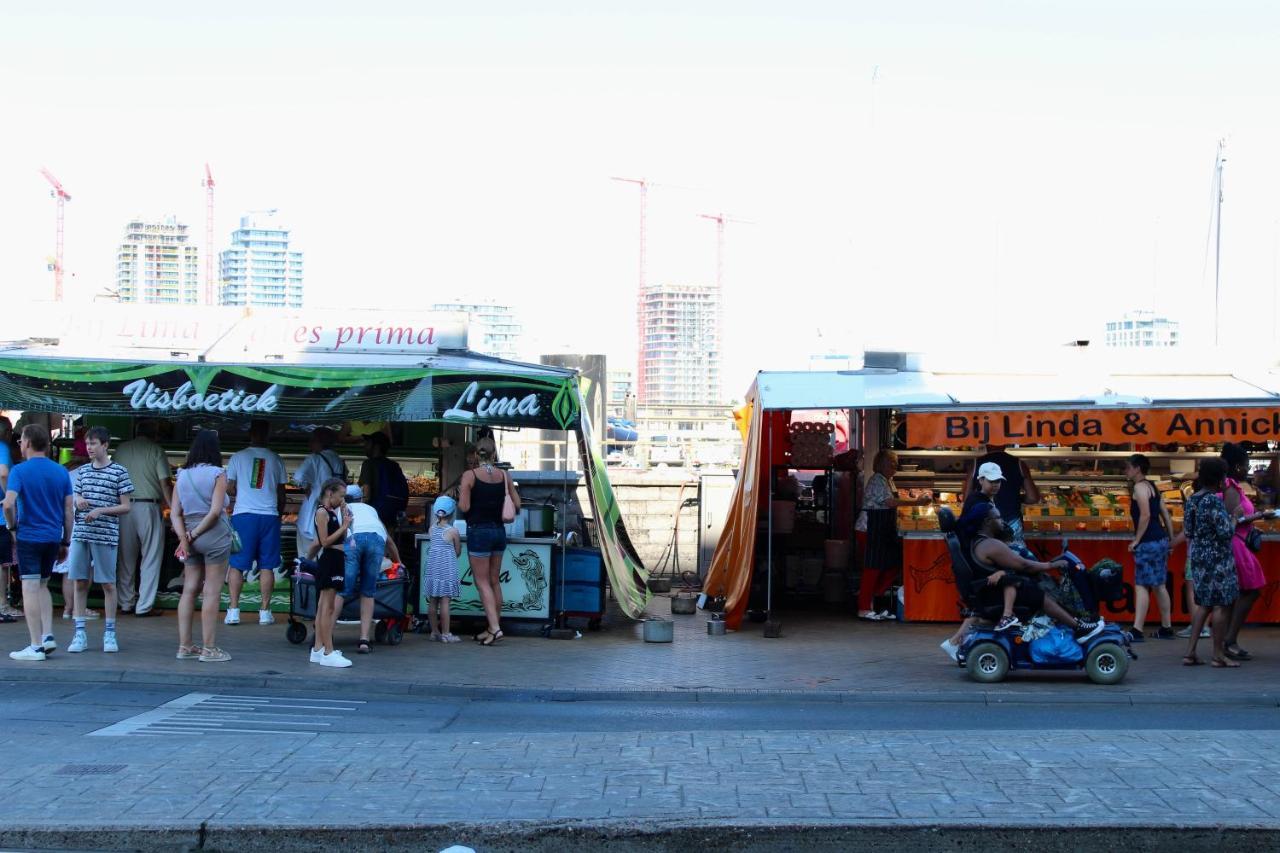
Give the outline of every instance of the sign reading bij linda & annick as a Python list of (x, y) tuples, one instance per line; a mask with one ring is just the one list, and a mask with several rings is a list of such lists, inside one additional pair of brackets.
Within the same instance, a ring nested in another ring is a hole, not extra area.
[(985, 412), (952, 412), (908, 413), (906, 417), (907, 441), (910, 447), (971, 448), (986, 444), (1007, 445), (1098, 443), (1127, 444), (1217, 443), (1224, 441), (1262, 442), (1280, 440), (1280, 408), (1273, 407), (1195, 408)]

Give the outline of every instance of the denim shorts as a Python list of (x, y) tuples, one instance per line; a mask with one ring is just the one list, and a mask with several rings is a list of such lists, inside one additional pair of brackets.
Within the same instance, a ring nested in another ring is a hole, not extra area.
[(1166, 537), (1157, 540), (1141, 543), (1134, 549), (1135, 569), (1135, 584), (1141, 586), (1156, 587), (1165, 585), (1167, 578), (1167, 567), (1170, 550), (1170, 541)]
[(468, 525), (466, 543), (469, 556), (482, 557), (487, 557), (504, 552), (507, 544), (505, 527), (499, 525), (489, 524)]
[(386, 546), (386, 539), (374, 532), (360, 532), (346, 542), (344, 587), (341, 594), (345, 602), (356, 597), (371, 598), (375, 597), (377, 580), (380, 573)]
[(20, 577), (25, 580), (46, 580), (51, 577), (54, 564), (57, 560), (61, 546), (61, 542), (30, 542), (19, 539), (16, 545), (16, 551)]

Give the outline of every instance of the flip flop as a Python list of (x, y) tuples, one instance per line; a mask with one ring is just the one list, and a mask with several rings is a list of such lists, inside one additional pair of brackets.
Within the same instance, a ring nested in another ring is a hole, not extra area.
[(1182, 665), (1187, 666), (1195, 666), (1200, 665), (1204, 662), (1193, 655), (1187, 655), (1182, 658)]

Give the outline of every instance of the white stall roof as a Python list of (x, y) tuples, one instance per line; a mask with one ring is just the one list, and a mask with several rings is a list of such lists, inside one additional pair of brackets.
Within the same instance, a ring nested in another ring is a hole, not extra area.
[(857, 371), (821, 372), (760, 372), (756, 381), (761, 407), (767, 410), (793, 410), (847, 408), (891, 408), (922, 411), (958, 408), (1066, 409), (1087, 406), (1133, 407), (1187, 405), (1280, 405), (1280, 375), (1265, 373), (1247, 379), (1233, 374), (1112, 373), (1089, 369), (1058, 373), (966, 373), (917, 370), (866, 369)]

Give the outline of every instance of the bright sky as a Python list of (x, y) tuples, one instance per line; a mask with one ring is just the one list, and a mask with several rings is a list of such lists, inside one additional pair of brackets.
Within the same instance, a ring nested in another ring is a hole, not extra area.
[(1273, 344), (1280, 203), (1280, 9), (1270, 2), (938, 2), (547, 4), (490, 2), (487, 14), (458, 13), (458, 2), (222, 2), (188, 14), (183, 4), (138, 1), (128, 6), (68, 1), (6, 11), (0, 41), (0, 273), (9, 299), (50, 294), (55, 206), (37, 169), (47, 165), (74, 196), (66, 211), (67, 301), (83, 301), (113, 281), (114, 250), (128, 217), (177, 214), (203, 246), (203, 163), (215, 169), (219, 248), (246, 209), (278, 207), (305, 253), (308, 304), (413, 310), (450, 296), (489, 297), (514, 303), (532, 334), (528, 352), (602, 351), (628, 368), (633, 362), (638, 208), (636, 190), (608, 177), (643, 176), (665, 185), (650, 191), (649, 280), (710, 281), (715, 269), (715, 225), (696, 214), (721, 211), (755, 223), (729, 226), (726, 249), (726, 392), (739, 397), (756, 370), (803, 367), (810, 353), (877, 345), (939, 349), (1032, 337), (1050, 345), (1075, 336), (1100, 340), (1105, 318), (1150, 305), (1181, 320), (1190, 339), (1212, 337), (1212, 262), (1204, 275), (1215, 142), (1229, 135), (1221, 269), (1225, 336)]

